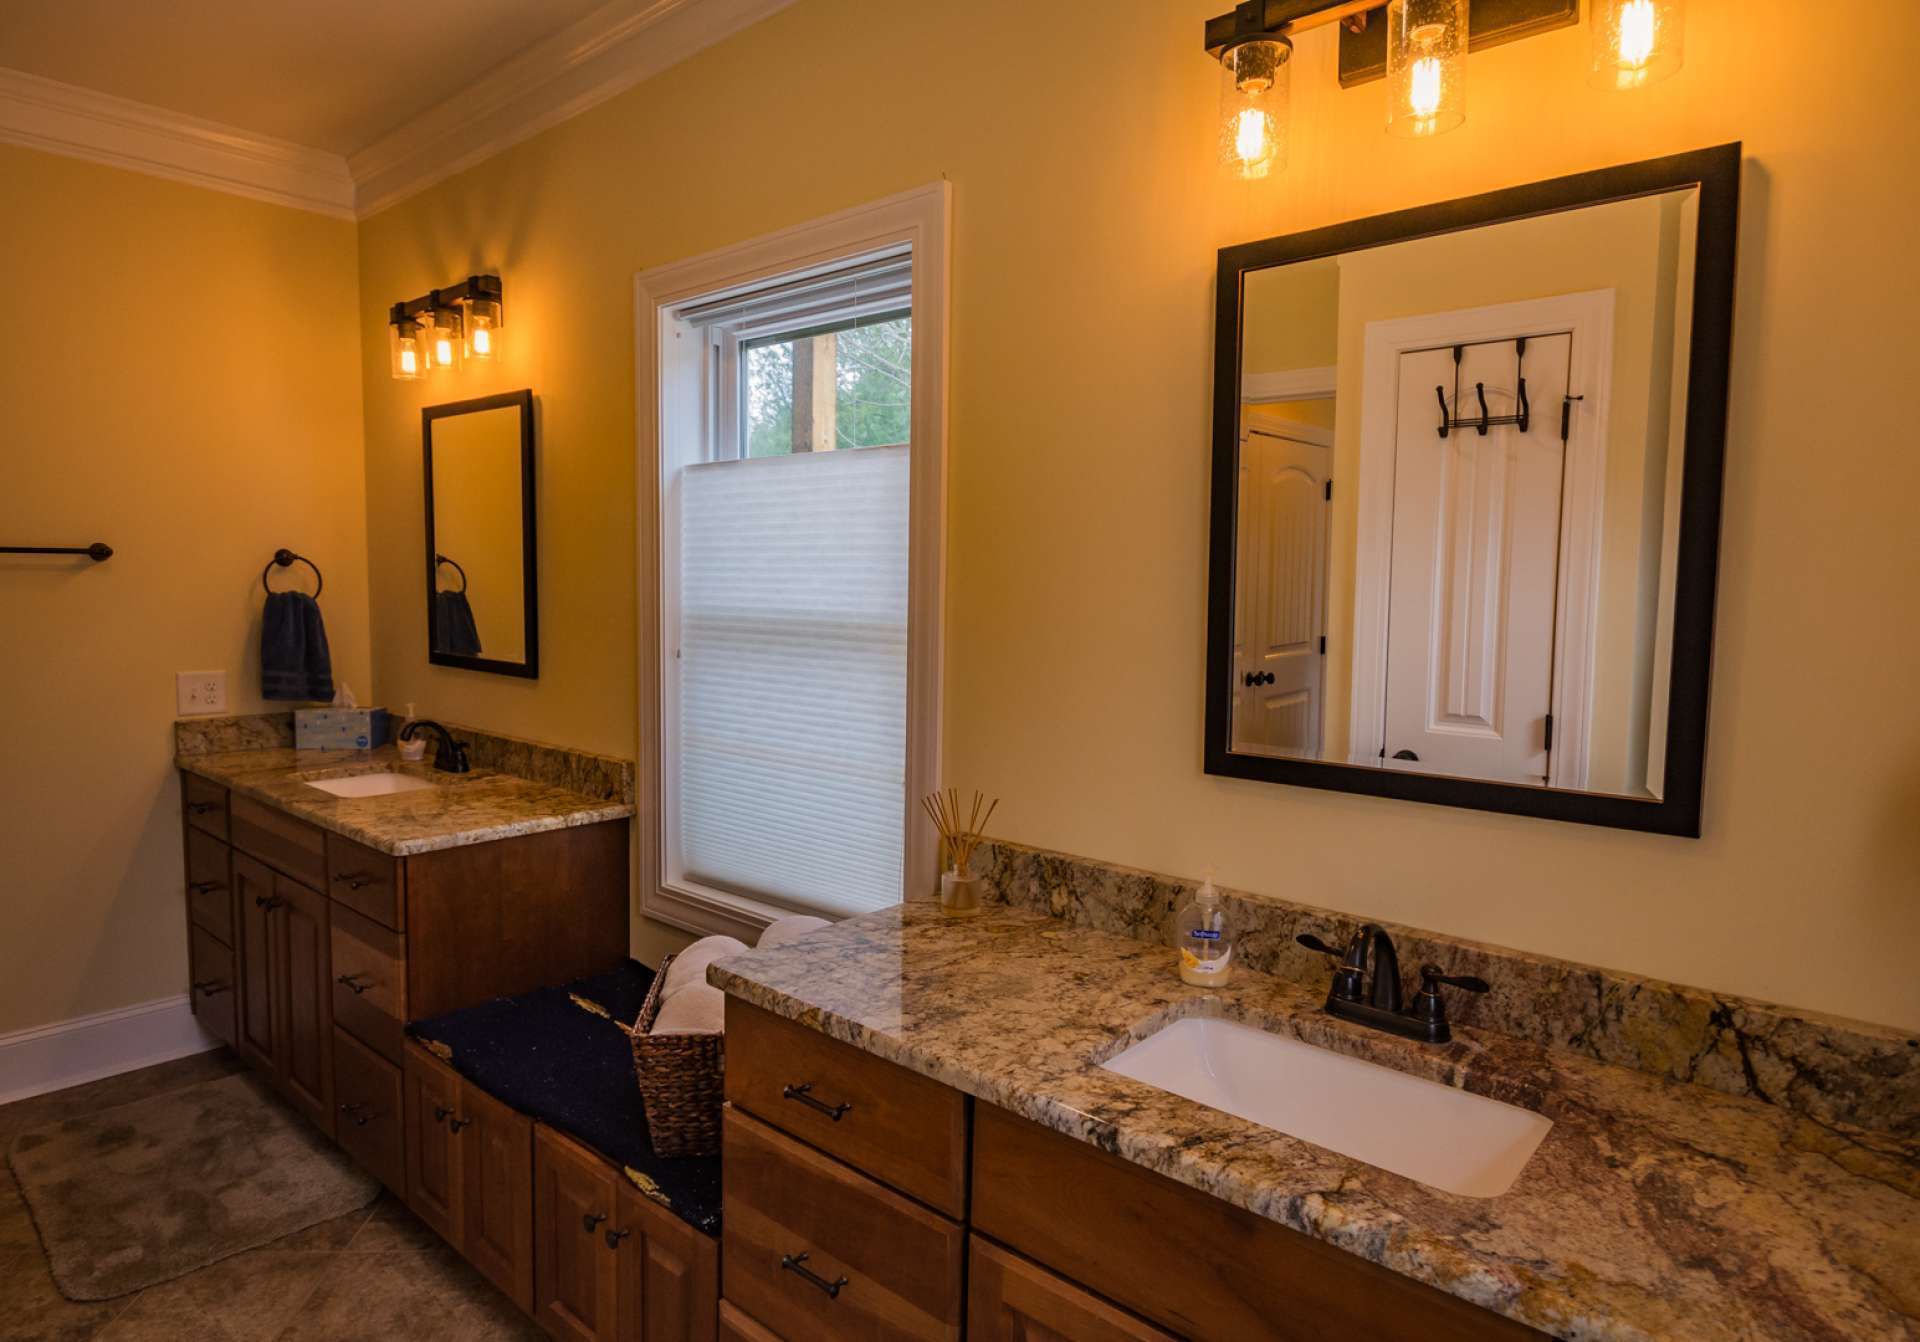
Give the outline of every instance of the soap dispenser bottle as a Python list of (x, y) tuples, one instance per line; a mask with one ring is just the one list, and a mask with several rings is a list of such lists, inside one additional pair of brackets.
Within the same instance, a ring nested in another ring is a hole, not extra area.
[(1228, 982), (1231, 976), (1234, 941), (1230, 920), (1212, 880), (1212, 872), (1209, 868), (1202, 883), (1191, 901), (1177, 911), (1174, 919), (1173, 934), (1179, 958), (1179, 973), (1183, 982), (1197, 986), (1220, 986)]

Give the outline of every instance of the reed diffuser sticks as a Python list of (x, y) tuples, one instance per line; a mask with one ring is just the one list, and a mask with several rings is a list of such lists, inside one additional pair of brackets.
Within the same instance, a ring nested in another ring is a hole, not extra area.
[(939, 832), (953, 871), (963, 878), (971, 877), (970, 865), (971, 857), (985, 837), (985, 829), (997, 807), (998, 799), (988, 799), (977, 790), (973, 793), (970, 806), (963, 813), (958, 789), (949, 788), (944, 793), (937, 791), (922, 798), (922, 805)]

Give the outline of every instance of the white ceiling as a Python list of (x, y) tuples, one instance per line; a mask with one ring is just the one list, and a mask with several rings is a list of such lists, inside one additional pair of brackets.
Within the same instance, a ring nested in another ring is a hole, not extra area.
[(344, 156), (360, 151), (471, 85), (497, 66), (599, 8), (603, 0), (172, 0), (0, 0), (0, 66)]

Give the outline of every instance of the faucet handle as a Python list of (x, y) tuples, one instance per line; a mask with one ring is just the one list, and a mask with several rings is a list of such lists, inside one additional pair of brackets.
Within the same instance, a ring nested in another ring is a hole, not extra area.
[(1336, 960), (1341, 958), (1342, 952), (1337, 950), (1316, 935), (1309, 933), (1297, 934), (1295, 939), (1298, 944), (1310, 950), (1327, 956)]
[(1479, 994), (1490, 992), (1490, 985), (1482, 978), (1470, 975), (1448, 976), (1437, 966), (1429, 963), (1421, 967), (1421, 994), (1437, 995), (1437, 985), (1446, 985)]

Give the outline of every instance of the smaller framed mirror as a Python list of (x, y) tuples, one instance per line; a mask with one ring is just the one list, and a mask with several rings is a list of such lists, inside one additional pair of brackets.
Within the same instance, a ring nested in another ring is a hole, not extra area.
[(530, 389), (423, 408), (427, 620), (429, 663), (523, 678), (538, 678), (538, 649), (534, 415)]

